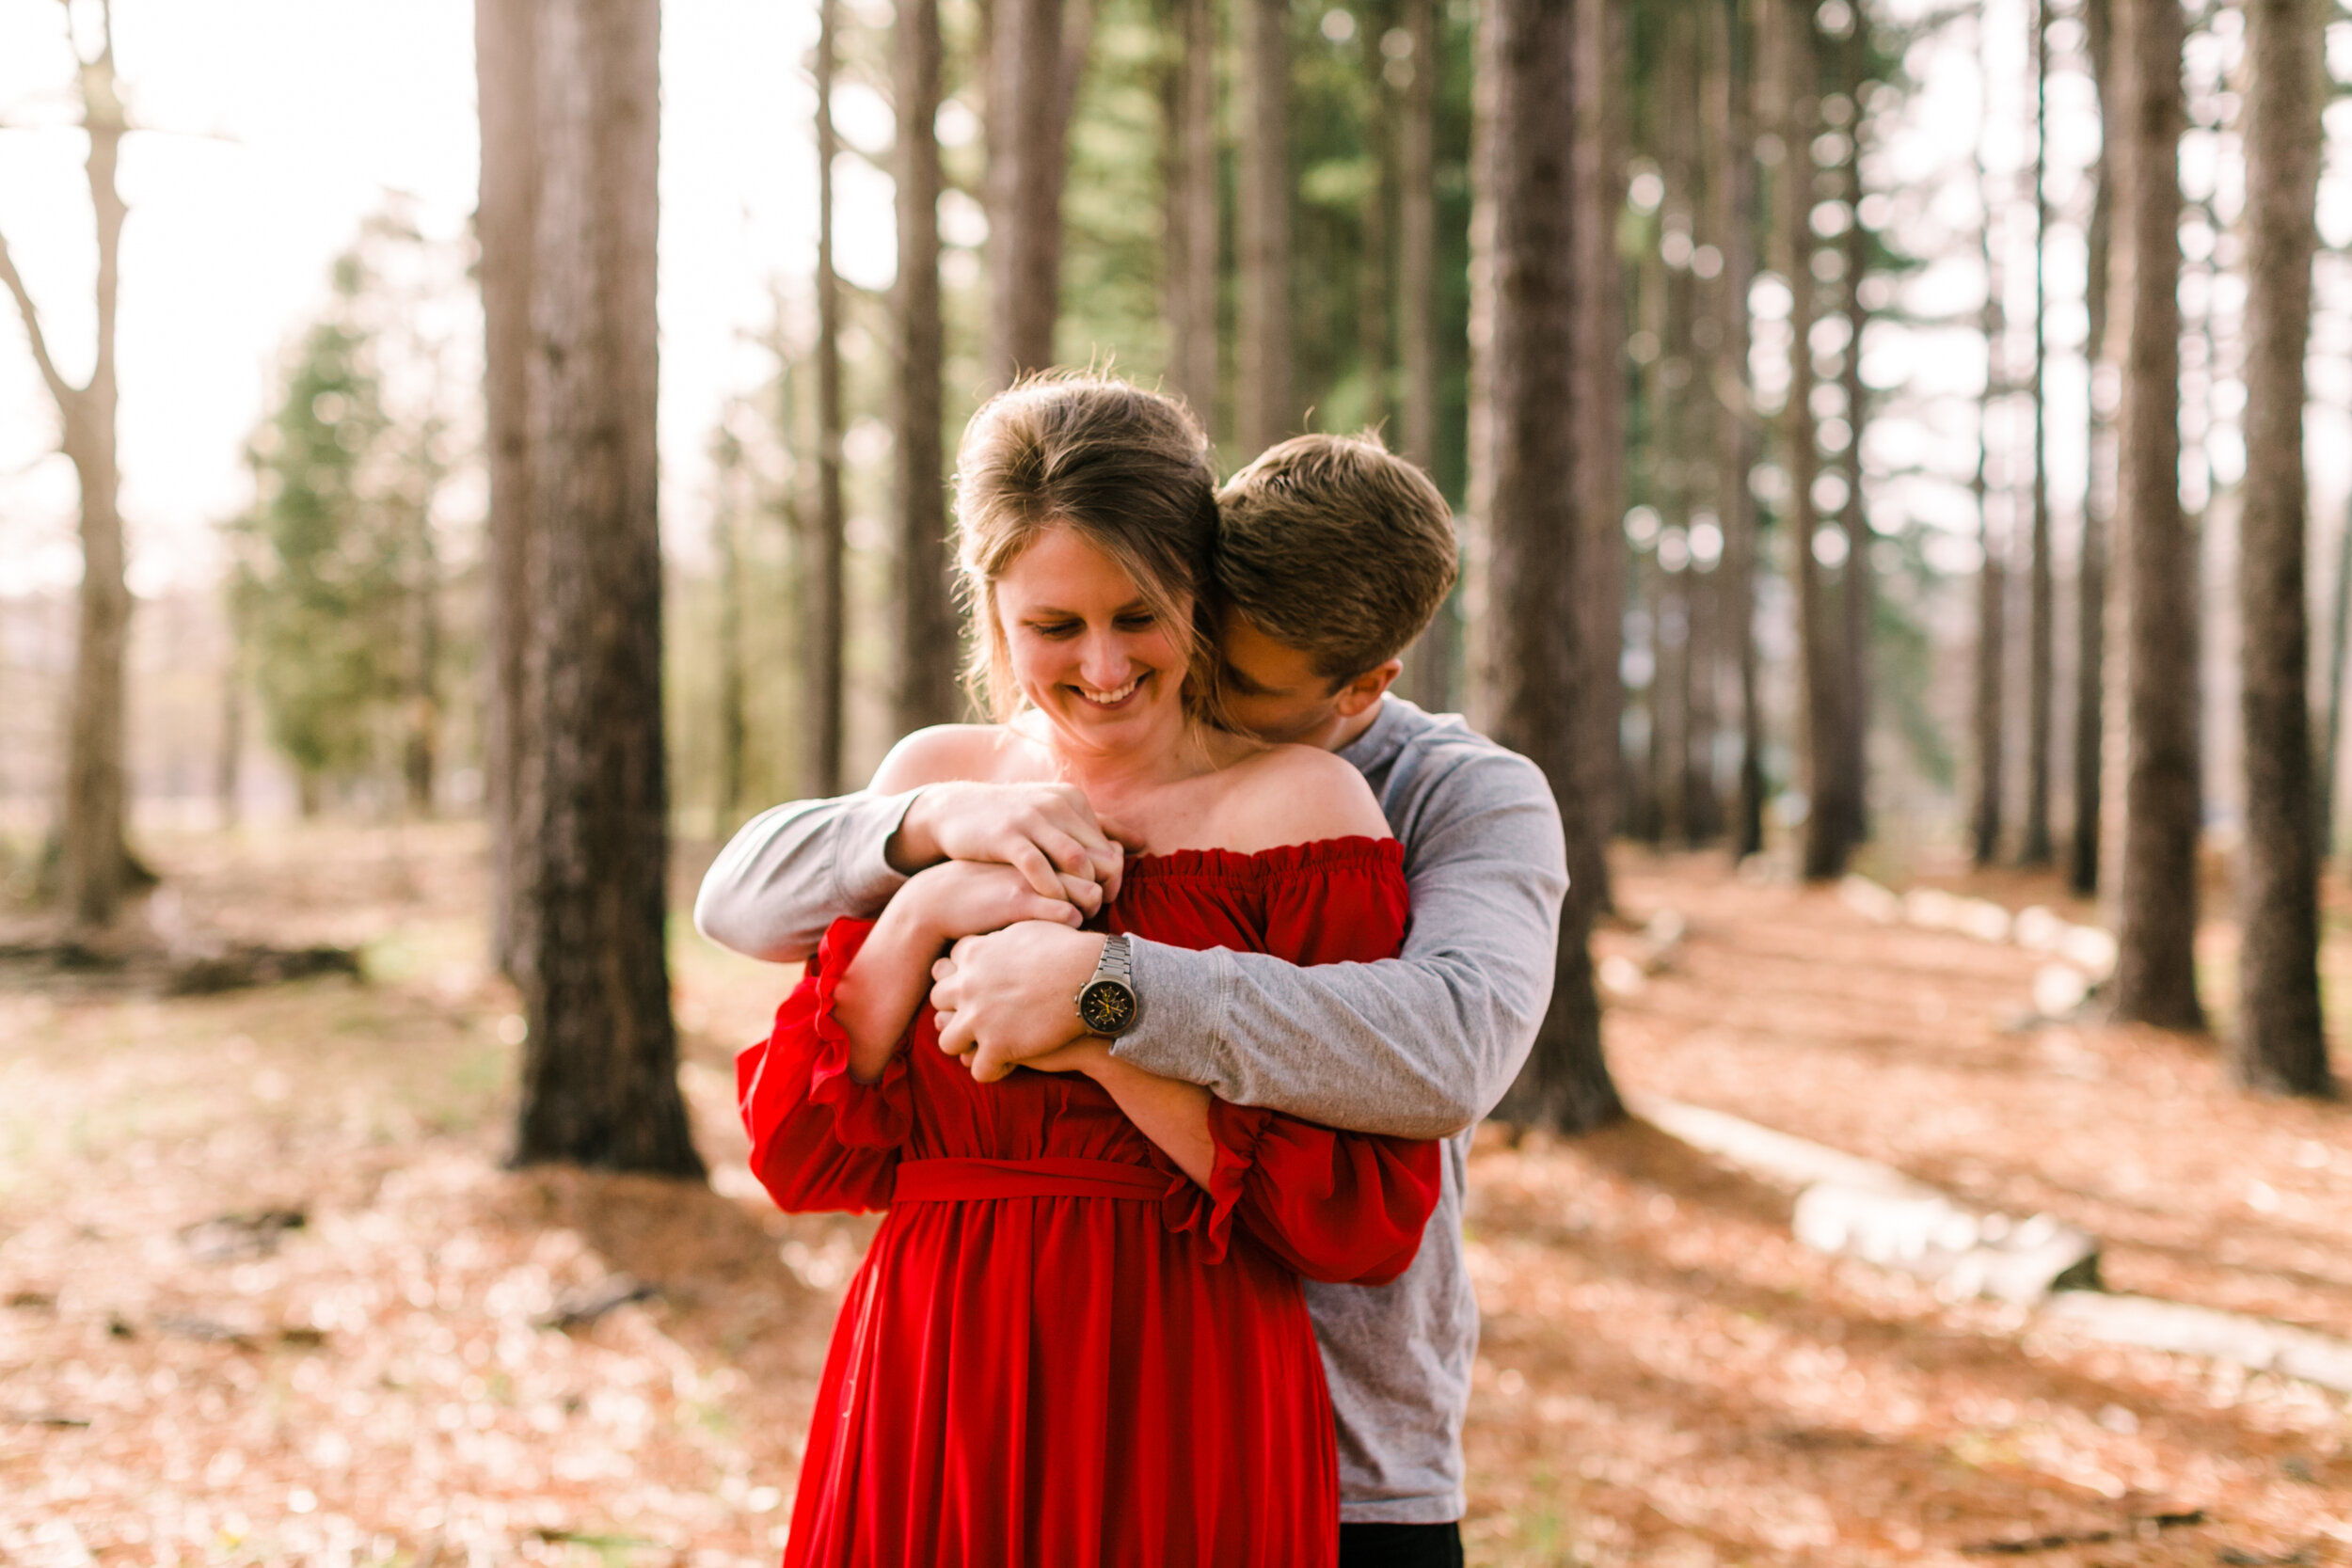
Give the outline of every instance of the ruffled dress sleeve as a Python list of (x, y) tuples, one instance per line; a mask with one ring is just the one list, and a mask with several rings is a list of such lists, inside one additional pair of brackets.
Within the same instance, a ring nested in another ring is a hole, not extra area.
[[(1270, 1110), (1212, 1100), (1209, 1125), (1217, 1158), (1206, 1189), (1186, 1180), (1163, 1202), (1164, 1216), (1173, 1228), (1201, 1229), (1219, 1257), (1234, 1222), (1297, 1274), (1316, 1281), (1375, 1285), (1390, 1283), (1408, 1268), (1440, 1195), (1443, 1145), (1334, 1129)], [(1402, 945), (1409, 906), (1401, 847), (1395, 841), (1359, 838), (1295, 847), (1259, 857), (1266, 875), (1257, 892), (1263, 951), (1303, 965), (1374, 961), (1394, 956)]]
[(781, 1209), (791, 1212), (881, 1210), (889, 1205), (900, 1147), (910, 1134), (913, 1113), (905, 1041), (892, 1053), (878, 1082), (861, 1083), (849, 1073), (850, 1039), (832, 1014), (835, 989), (873, 927), (872, 921), (840, 920), (828, 930), (802, 982), (779, 1007), (771, 1037), (738, 1055), (739, 1107), (752, 1144), (750, 1166)]

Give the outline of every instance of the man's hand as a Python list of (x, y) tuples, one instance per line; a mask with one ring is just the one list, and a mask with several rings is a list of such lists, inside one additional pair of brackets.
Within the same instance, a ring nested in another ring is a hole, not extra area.
[(1060, 925), (1030, 921), (957, 942), (949, 958), (936, 962), (930, 1000), (939, 1016), (941, 1048), (952, 1054), (974, 1053), (970, 1067), (976, 1082), (992, 1082), (1088, 1036), (1077, 1016), (1075, 999), (1099, 964), (1105, 936), (1074, 930)]
[(1075, 877), (1103, 887), (1105, 898), (1117, 895), (1126, 845), (1137, 843), (1115, 826), (1100, 821), (1083, 792), (1073, 785), (1044, 784), (990, 784), (961, 782), (924, 786), (910, 804), (899, 827), (883, 847), (893, 868), (910, 874), (946, 859), (1010, 864), (1041, 895), (1064, 897), (1062, 877)]

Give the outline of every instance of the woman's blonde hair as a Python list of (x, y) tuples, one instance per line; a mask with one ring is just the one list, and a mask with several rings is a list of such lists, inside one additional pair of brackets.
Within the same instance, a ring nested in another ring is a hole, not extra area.
[(976, 699), (1001, 723), (1023, 706), (994, 597), (994, 581), (1050, 527), (1065, 525), (1124, 569), (1185, 663), (1184, 701), (1192, 717), (1214, 723), (1219, 712), (1211, 564), (1217, 525), (1214, 478), (1204, 430), (1183, 403), (1097, 372), (1055, 372), (1027, 376), (986, 404), (968, 423), (959, 448), (956, 480), (959, 562), (965, 611), (974, 624), (967, 682)]

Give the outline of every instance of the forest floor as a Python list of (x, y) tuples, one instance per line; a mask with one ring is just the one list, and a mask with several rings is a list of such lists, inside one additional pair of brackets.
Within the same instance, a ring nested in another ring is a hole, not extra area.
[[(871, 1222), (775, 1214), (743, 1169), (729, 1062), (760, 1032), (788, 976), (713, 951), (679, 921), (675, 968), (687, 1084), (710, 1186), (501, 1166), (517, 1057), (514, 996), (484, 971), (478, 833), (441, 827), (154, 840), (175, 921), (256, 941), (364, 944), (367, 976), (172, 1001), (0, 960), (0, 1565), (310, 1562), (477, 1568), (514, 1560), (642, 1568), (774, 1561), (822, 1345)], [(2352, 1563), (2352, 1402), (2314, 1386), (2197, 1358), (2086, 1342), (2013, 1306), (1944, 1302), (1925, 1284), (1795, 1243), (1789, 1196), (1635, 1121), (1579, 1141), (1480, 1134), (1469, 1226), (1485, 1331), (1470, 1428), (1470, 1560), (1480, 1564)], [(1740, 880), (1715, 856), (1619, 858), (1618, 903), (1634, 923), (1672, 908), (1689, 927), (1665, 967), (1610, 1007), (1608, 1047), (1625, 1087), (1703, 1104), (1887, 1163), (1990, 1208), (2066, 1218), (2102, 1237), (2109, 1287), (2255, 1313), (2352, 1337), (2352, 1107), (2254, 1101), (2231, 1087), (2211, 1040), (2083, 1026), (2022, 1027), (2039, 958), (2016, 948), (1865, 920), (1833, 892)], [(2007, 876), (1941, 880), (2011, 906), (2057, 901), (2053, 883)], [(2338, 998), (2352, 999), (2352, 918), (2331, 906), (2329, 963)], [(2214, 926), (2203, 968), (2221, 992), (2233, 933)], [(1611, 928), (1601, 951), (1632, 954), (1636, 934)]]

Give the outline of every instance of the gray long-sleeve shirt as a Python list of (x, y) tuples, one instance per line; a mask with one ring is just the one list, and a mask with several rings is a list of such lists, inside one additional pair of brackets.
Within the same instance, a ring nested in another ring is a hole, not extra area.
[[(1448, 716), (1434, 716), (1391, 696), (1372, 726), (1339, 753), (1364, 773), (1404, 848), (1412, 911), (1401, 957), (1374, 963), (1302, 967), (1269, 956), (1133, 942), (1135, 984), (1148, 1004), (1136, 1029), (1116, 1042), (1115, 1054), (1154, 1072), (1204, 1085), (1223, 1098), (1364, 1132), (1447, 1139), (1442, 1192), (1420, 1252), (1405, 1275), (1384, 1288), (1306, 1283), (1338, 1420), (1343, 1520), (1430, 1524), (1459, 1518), (1466, 1506), (1460, 1437), (1479, 1326), (1460, 1231), (1470, 1128), (1502, 1098), (1522, 1063), (1549, 1002), (1565, 871), (1560, 817), (1541, 770)], [(760, 815), (735, 835), (707, 872), (694, 909), (698, 929), (722, 945), (775, 962), (805, 958), (834, 917), (873, 915), (905, 879), (887, 865), (883, 848), (913, 799), (912, 794), (790, 803)]]

